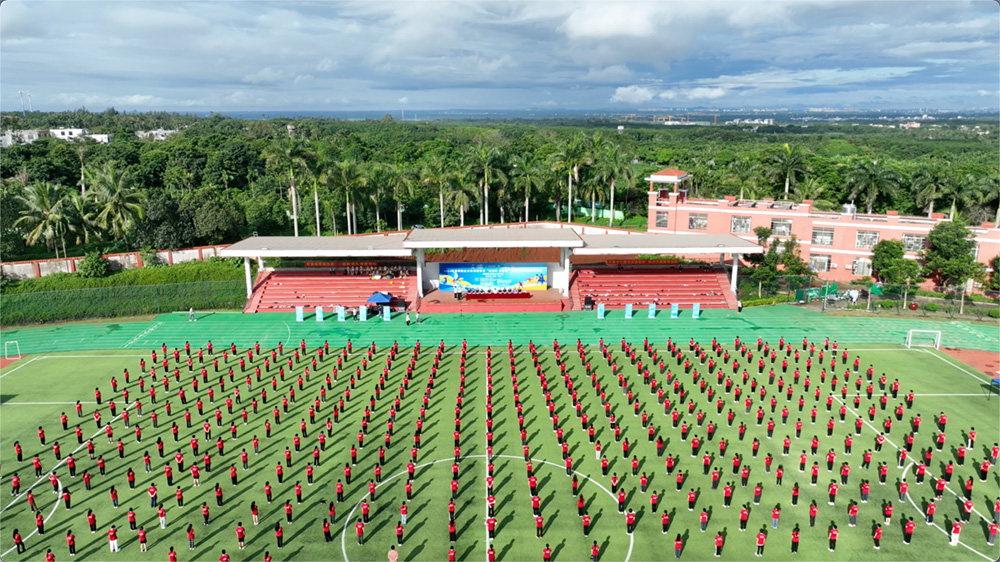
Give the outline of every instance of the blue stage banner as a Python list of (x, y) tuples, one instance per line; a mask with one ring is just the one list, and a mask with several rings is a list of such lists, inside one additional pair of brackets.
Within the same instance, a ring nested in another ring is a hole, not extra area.
[(678, 318), (679, 312), (679, 306), (676, 302), (671, 305), (671, 318)]
[(602, 320), (605, 316), (605, 305), (602, 303), (597, 305), (597, 318)]
[(500, 289), (543, 290), (547, 289), (547, 265), (543, 263), (441, 263), (439, 271), (439, 291), (454, 291), (456, 286), (461, 286), (466, 290), (479, 289), (483, 290)]
[(340, 306), (338, 305), (336, 309), (337, 313), (337, 318), (339, 322), (344, 322), (346, 319), (346, 310), (344, 306)]
[(358, 309), (359, 321), (367, 321), (367, 313), (368, 311), (367, 306), (359, 306)]
[(692, 306), (692, 318), (700, 318), (700, 303), (694, 303)]
[(650, 302), (648, 306), (648, 318), (655, 318), (656, 314), (656, 305), (654, 302)]
[(323, 307), (316, 307), (315, 311), (316, 321), (319, 322), (323, 322), (324, 320), (324, 311)]
[(624, 314), (625, 318), (632, 318), (633, 314), (633, 304), (628, 302), (625, 306), (625, 312)]
[(295, 313), (296, 321), (299, 322), (303, 322), (304, 320), (304, 307), (302, 306), (296, 306), (295, 309)]
[(383, 306), (382, 307), (382, 315), (384, 320), (387, 321), (391, 320), (391, 310), (389, 306), (385, 305)]

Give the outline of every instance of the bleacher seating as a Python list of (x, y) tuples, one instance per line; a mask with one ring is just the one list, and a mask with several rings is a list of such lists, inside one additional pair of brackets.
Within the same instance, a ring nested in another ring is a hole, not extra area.
[(698, 302), (702, 308), (735, 308), (736, 301), (724, 272), (710, 266), (690, 267), (680, 269), (676, 267), (660, 268), (606, 268), (578, 269), (574, 271), (571, 286), (571, 293), (576, 309), (582, 309), (586, 297), (592, 297), (594, 304), (604, 304), (606, 308), (623, 308), (630, 303), (634, 306), (644, 306), (653, 301), (662, 309), (676, 303), (685, 309)]
[(409, 306), (416, 302), (416, 279), (414, 271), (410, 271), (407, 277), (388, 279), (375, 279), (362, 275), (332, 274), (328, 271), (279, 270), (271, 272), (259, 282), (252, 297), (248, 301), (244, 312), (291, 312), (298, 306), (309, 308), (321, 306), (328, 311), (334, 310), (336, 306), (355, 307), (363, 305), (374, 292), (384, 291), (395, 297), (390, 306), (397, 307)]

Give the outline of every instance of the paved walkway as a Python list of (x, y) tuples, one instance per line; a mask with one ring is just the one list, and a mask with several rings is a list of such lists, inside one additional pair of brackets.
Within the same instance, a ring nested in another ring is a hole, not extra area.
[(319, 324), (309, 315), (304, 323), (295, 322), (293, 314), (202, 313), (194, 324), (188, 321), (187, 312), (161, 315), (151, 321), (47, 326), (1, 330), (0, 342), (17, 341), (22, 354), (101, 349), (149, 349), (165, 343), (172, 348), (190, 340), (193, 346), (201, 346), (210, 338), (218, 346), (234, 343), (243, 348), (257, 341), (266, 346), (296, 342), (304, 338), (312, 345), (326, 339), (338, 343), (350, 337), (354, 342), (388, 344), (395, 340), (406, 346), (420, 338), (425, 344), (442, 339), (452, 343), (466, 338), (470, 345), (503, 344), (509, 339), (524, 345), (531, 337), (538, 343), (551, 343), (553, 336), (570, 343), (578, 338), (588, 343), (647, 337), (655, 341), (664, 341), (669, 337), (685, 341), (691, 337), (704, 341), (715, 337), (725, 341), (760, 337), (773, 342), (782, 337), (798, 340), (805, 336), (813, 340), (827, 337), (845, 344), (903, 344), (908, 329), (941, 330), (943, 346), (1000, 352), (1000, 332), (997, 328), (954, 321), (948, 322), (899, 318), (887, 314), (856, 318), (832, 317), (793, 306), (784, 305), (746, 309), (741, 315), (732, 311), (711, 309), (703, 312), (702, 319), (692, 319), (685, 310), (680, 318), (671, 319), (668, 311), (660, 311), (655, 319), (648, 318), (646, 309), (638, 311), (632, 319), (624, 319), (622, 310), (611, 311), (607, 318), (598, 321), (594, 312), (489, 314), (465, 315), (422, 315), (421, 324), (406, 327), (402, 313), (388, 322), (381, 320), (337, 322), (335, 316)]

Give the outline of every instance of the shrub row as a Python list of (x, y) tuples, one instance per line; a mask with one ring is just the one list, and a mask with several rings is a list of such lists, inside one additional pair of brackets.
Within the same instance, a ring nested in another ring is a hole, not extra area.
[(245, 284), (243, 280), (149, 285), (121, 286), (59, 291), (5, 294), (0, 299), (0, 324), (5, 326), (79, 319), (118, 317), (186, 310), (192, 307), (196, 309), (240, 309), (245, 301)]
[(794, 295), (777, 295), (775, 296), (749, 299), (745, 299), (742, 301), (745, 308), (750, 307), (772, 305), (781, 303), (794, 302)]
[(156, 266), (122, 270), (103, 277), (86, 277), (79, 273), (74, 274), (60, 273), (37, 278), (5, 282), (3, 286), (3, 295), (29, 293), (130, 286), (242, 280), (244, 276), (242, 259), (213, 257), (201, 262), (194, 261), (168, 266)]

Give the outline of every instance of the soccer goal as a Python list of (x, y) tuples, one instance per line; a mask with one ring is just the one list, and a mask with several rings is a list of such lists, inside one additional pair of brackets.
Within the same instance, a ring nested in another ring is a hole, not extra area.
[[(21, 357), (18, 341), (13, 340), (11, 341), (4, 342), (4, 355), (6, 359), (20, 359)], [(15, 349), (16, 355), (12, 356), (10, 352), (11, 348)]]
[(941, 335), (941, 331), (912, 329), (908, 331), (906, 339), (906, 348), (919, 347), (932, 347), (939, 350), (940, 345)]

